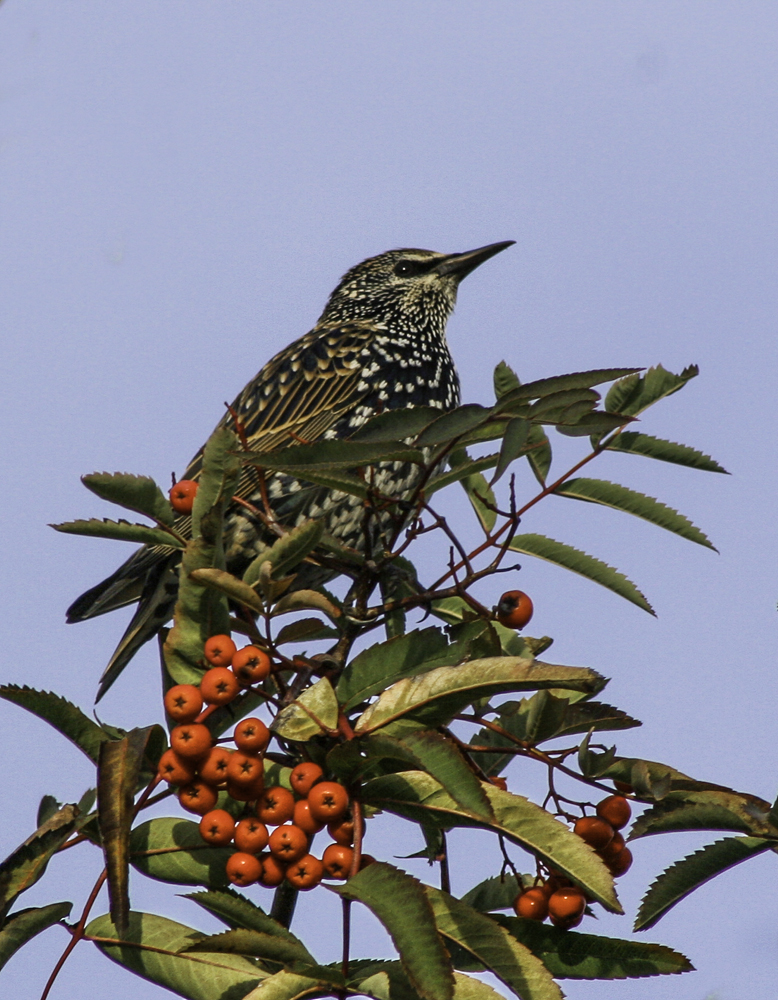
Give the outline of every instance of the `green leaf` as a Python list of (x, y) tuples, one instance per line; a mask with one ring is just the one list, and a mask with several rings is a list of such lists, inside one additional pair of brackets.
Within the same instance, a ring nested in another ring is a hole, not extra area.
[(454, 993), (454, 980), (448, 956), (436, 929), (433, 910), (423, 885), (416, 879), (395, 867), (384, 862), (375, 862), (341, 885), (332, 888), (343, 897), (361, 902), (371, 910), (387, 930), (398, 952), (404, 969), (413, 986), (424, 1000), (452, 1000)]
[[(229, 888), (224, 890), (211, 890), (185, 894), (183, 898), (188, 898), (233, 928), (241, 928), (279, 937), (288, 942), (295, 943), (304, 951), (304, 947), (297, 937), (281, 924), (266, 914), (261, 908), (233, 889)], [(314, 961), (309, 954), (305, 961)]]
[(190, 570), (189, 578), (196, 583), (213, 588), (223, 593), (232, 600), (243, 605), (258, 614), (264, 613), (264, 605), (258, 593), (248, 584), (224, 570), (211, 567)]
[(339, 710), (337, 698), (329, 680), (325, 676), (308, 688), (296, 699), (279, 712), (271, 727), (274, 733), (286, 739), (303, 742), (324, 732), (337, 730)]
[(505, 874), (505, 876), (497, 876), (486, 879), (467, 892), (462, 898), (462, 902), (479, 911), (487, 913), (496, 910), (510, 909), (519, 893), (523, 888), (514, 876)]
[(656, 879), (643, 898), (633, 930), (645, 930), (655, 925), (670, 909), (693, 891), (722, 872), (767, 850), (776, 848), (776, 840), (751, 837), (730, 837), (715, 842), (706, 846), (672, 865)]
[(489, 485), (492, 485), (499, 480), (512, 462), (525, 452), (532, 426), (527, 420), (520, 418), (514, 418), (508, 422), (503, 439), (496, 470)]
[(296, 445), (270, 452), (242, 456), (245, 463), (279, 471), (289, 472), (304, 477), (306, 470), (327, 472), (334, 469), (347, 469), (371, 465), (384, 461), (394, 461), (420, 463), (424, 461), (423, 454), (416, 448), (412, 448), (400, 441), (387, 441), (323, 440), (314, 444)]
[[(237, 437), (230, 429), (220, 425), (211, 435), (204, 448), (198, 489), (194, 499), (192, 514), (192, 537), (205, 534), (212, 542), (220, 538), (221, 528), (221, 513), (236, 491), (240, 473), (240, 462), (233, 452), (241, 446)], [(204, 524), (206, 520), (211, 523)]]
[(177, 817), (161, 817), (147, 821), (132, 830), (129, 843), (130, 861), (134, 867), (150, 878), (167, 883), (216, 887), (227, 886), (225, 867), (233, 851), (232, 847), (217, 848), (204, 843), (197, 823)]
[(314, 590), (300, 589), (288, 594), (281, 598), (275, 605), (273, 612), (274, 616), (293, 611), (304, 610), (314, 610), (321, 611), (325, 614), (334, 622), (342, 615), (341, 609), (323, 593)]
[(705, 782), (700, 782), (665, 764), (636, 758), (616, 758), (614, 762), (603, 775), (604, 778), (623, 781), (631, 785), (639, 798), (661, 800), (672, 793), (683, 798), (688, 791), (714, 790), (732, 791), (721, 786)]
[(44, 795), (41, 800), (38, 808), (37, 817), (37, 826), (39, 827), (44, 824), (47, 820), (62, 808), (62, 803), (57, 800), (53, 795)]
[(431, 406), (419, 406), (402, 409), (392, 409), (371, 418), (350, 437), (351, 441), (375, 442), (380, 441), (399, 441), (416, 436), (427, 426), (440, 416), (440, 410)]
[(73, 904), (69, 902), (59, 902), (40, 907), (21, 910), (8, 917), (0, 931), (0, 970), (15, 953), (20, 948), (35, 936), (68, 916)]
[(113, 474), (103, 472), (82, 476), (81, 481), (88, 489), (103, 499), (168, 525), (173, 525), (176, 516), (170, 502), (153, 479), (149, 477), (117, 472)]
[(166, 988), (190, 1000), (209, 1000), (243, 997), (267, 976), (251, 959), (239, 955), (219, 954), (193, 954), (184, 950), (206, 937), (199, 931), (155, 914), (130, 912), (128, 928), (121, 936), (106, 914), (88, 923), (86, 934), (107, 957), (144, 979)]
[(336, 686), (336, 694), (345, 711), (366, 700), (398, 679), (423, 672), (422, 664), (426, 661), (434, 661), (445, 651), (447, 644), (445, 634), (438, 628), (431, 627), (421, 630), (416, 630), (373, 645), (362, 651), (347, 664)]
[(514, 371), (505, 361), (501, 361), (495, 368), (493, 378), (495, 396), (497, 400), (520, 386), (520, 380)]
[(491, 971), (522, 1000), (562, 1000), (563, 994), (542, 962), (493, 920), (445, 892), (426, 886), (426, 890), (433, 912), (438, 931), (448, 940), (463, 948), (483, 966)]
[(313, 641), (338, 637), (337, 631), (325, 625), (321, 619), (315, 618), (304, 618), (282, 627), (275, 638), (276, 645), (292, 642)]
[(50, 692), (38, 691), (27, 686), (3, 685), (0, 689), (0, 697), (17, 705), (46, 721), (83, 751), (95, 764), (98, 760), (99, 748), (103, 742), (123, 735), (122, 731), (110, 726), (102, 727), (94, 722), (73, 704), (60, 696)]
[(631, 839), (671, 831), (710, 829), (734, 830), (760, 836), (772, 833), (768, 821), (769, 804), (753, 796), (726, 790), (713, 789), (684, 792), (681, 798), (672, 792), (647, 810), (636, 820), (630, 835)]
[(277, 962), (287, 965), (297, 962), (315, 964), (315, 960), (301, 942), (293, 936), (283, 937), (277, 934), (251, 929), (238, 928), (209, 935), (189, 947), (188, 952), (213, 952), (244, 955), (269, 961)]
[(495, 509), (496, 505), (495, 495), (482, 473), (473, 473), (460, 481), (485, 533), (489, 533), (494, 526), (497, 517)]
[(405, 817), (415, 822), (434, 824), (446, 828), (461, 826), (482, 828), (503, 836), (573, 880), (611, 911), (622, 912), (613, 889), (613, 879), (598, 855), (566, 826), (540, 807), (522, 796), (503, 791), (487, 783), (482, 786), (491, 804), (496, 820), (489, 822), (461, 810), (439, 782), (423, 771), (405, 771), (369, 780), (362, 788), (362, 800), (369, 804)]
[(426, 447), (437, 444), (447, 444), (484, 423), (487, 419), (490, 413), (489, 409), (478, 404), (466, 404), (438, 416), (418, 437), (415, 443), (417, 447)]
[(557, 432), (568, 436), (577, 437), (594, 435), (598, 438), (617, 429), (633, 419), (627, 418), (620, 414), (612, 414), (600, 411), (591, 413), (585, 413), (579, 416), (575, 422), (569, 421), (561, 422), (556, 425)]
[[(600, 394), (590, 388), (570, 388), (542, 396), (538, 401), (531, 405), (527, 414), (527, 419), (536, 422), (554, 422), (563, 421), (570, 407), (575, 407), (573, 419), (591, 411), (600, 399)], [(585, 408), (581, 411), (577, 404), (585, 404)]]
[(525, 383), (507, 392), (501, 394), (495, 411), (499, 412), (510, 408), (515, 404), (552, 395), (564, 391), (590, 388), (595, 385), (613, 381), (641, 370), (634, 368), (621, 368), (619, 369), (600, 369), (557, 376)]
[(395, 751), (399, 757), (405, 756), (412, 764), (414, 769), (423, 770), (430, 774), (443, 786), (462, 809), (480, 816), (489, 821), (493, 819), (491, 805), (482, 788), (482, 784), (451, 740), (434, 730), (418, 730), (407, 734), (399, 740), (379, 735), (367, 740), (365, 749), (371, 754), (376, 750)]
[(552, 460), (552, 449), (548, 438), (541, 425), (535, 424), (530, 431), (527, 442), (527, 458), (533, 473), (541, 486), (545, 487)]
[(269, 976), (254, 990), (244, 996), (241, 1000), (301, 1000), (305, 997), (333, 996), (333, 978), (332, 974), (325, 979), (300, 974), (284, 970)]
[(662, 945), (617, 939), (558, 928), (534, 921), (498, 914), (493, 918), (534, 953), (556, 979), (613, 979), (638, 978), (694, 971), (694, 967), (685, 956)]
[(700, 372), (696, 365), (689, 366), (679, 375), (675, 375), (659, 365), (648, 369), (644, 375), (632, 374), (613, 385), (606, 396), (605, 407), (608, 411), (630, 416), (635, 416), (659, 400), (681, 389), (688, 381)]
[(428, 728), (446, 724), (463, 708), (477, 700), (503, 693), (550, 688), (566, 688), (596, 693), (602, 682), (601, 676), (590, 669), (550, 665), (525, 657), (499, 656), (472, 660), (457, 666), (438, 667), (418, 677), (403, 679), (392, 685), (361, 716), (354, 727), (356, 733), (367, 733), (383, 727), (388, 735), (398, 735), (411, 729)]
[(637, 432), (625, 431), (613, 438), (608, 444), (606, 450), (610, 450), (646, 456), (662, 461), (700, 470), (728, 474), (726, 470), (708, 455), (691, 447)]
[(97, 782), (98, 822), (107, 869), (111, 918), (120, 930), (126, 930), (129, 911), (128, 883), (130, 830), (134, 813), (134, 797), (144, 760), (156, 730), (165, 734), (158, 725), (134, 730), (120, 740), (101, 743), (99, 754)]
[(82, 519), (56, 524), (49, 525), (59, 532), (145, 544), (165, 546), (172, 549), (183, 548), (182, 543), (173, 535), (159, 528), (153, 528), (146, 525), (127, 522), (123, 519), (117, 520), (91, 518), (93, 519)]
[(281, 537), (268, 549), (255, 558), (245, 571), (243, 578), (246, 583), (252, 586), (260, 580), (260, 566), (268, 560), (272, 566), (272, 577), (277, 580), (286, 575), (301, 563), (318, 545), (323, 533), (323, 520), (306, 520)]
[(590, 479), (581, 477), (564, 482), (553, 492), (558, 495), (606, 506), (629, 513), (655, 524), (681, 536), (717, 551), (707, 538), (688, 518), (657, 500), (621, 485), (602, 480)]
[(68, 839), (75, 830), (78, 811), (76, 806), (70, 804), (65, 806), (52, 816), (0, 864), (0, 917), (6, 913), (16, 897), (36, 883), (42, 876), (51, 857)]
[(498, 464), (500, 456), (497, 453), (480, 458), (474, 459), (467, 458), (462, 464), (457, 464), (455, 468), (431, 477), (426, 486), (424, 491), (426, 498), (430, 497), (440, 490), (454, 483), (459, 482), (479, 472), (492, 468)]

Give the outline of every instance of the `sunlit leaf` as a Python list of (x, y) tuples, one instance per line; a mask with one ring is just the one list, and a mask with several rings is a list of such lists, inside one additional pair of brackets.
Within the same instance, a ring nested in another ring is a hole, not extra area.
[(609, 411), (631, 416), (635, 416), (659, 400), (681, 389), (688, 381), (700, 372), (696, 365), (689, 366), (678, 376), (658, 365), (647, 370), (644, 375), (634, 373), (613, 384), (606, 397), (605, 408)]
[(129, 847), (131, 865), (144, 874), (156, 880), (181, 885), (203, 885), (213, 887), (221, 887), (227, 884), (225, 866), (232, 852), (232, 847), (217, 848), (205, 843), (201, 837), (197, 823), (178, 817), (160, 817), (145, 822), (132, 830)]
[(325, 677), (320, 679), (279, 712), (271, 727), (273, 731), (283, 738), (303, 742), (314, 736), (337, 729), (339, 711), (338, 702), (329, 680)]
[(260, 597), (256, 590), (243, 581), (224, 570), (211, 567), (203, 567), (189, 571), (189, 578), (196, 583), (211, 587), (223, 593), (232, 600), (243, 605), (258, 614), (264, 613), (264, 606)]
[(104, 472), (81, 476), (81, 481), (88, 489), (103, 499), (169, 525), (173, 524), (176, 516), (170, 502), (153, 479), (149, 477), (116, 472), (112, 474)]

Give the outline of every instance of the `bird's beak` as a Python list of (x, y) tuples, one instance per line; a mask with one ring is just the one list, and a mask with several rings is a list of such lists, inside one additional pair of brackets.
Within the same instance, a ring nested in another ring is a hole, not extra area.
[(431, 270), (439, 275), (452, 275), (460, 281), (487, 260), (517, 242), (511, 240), (496, 243), (462, 253), (448, 255)]

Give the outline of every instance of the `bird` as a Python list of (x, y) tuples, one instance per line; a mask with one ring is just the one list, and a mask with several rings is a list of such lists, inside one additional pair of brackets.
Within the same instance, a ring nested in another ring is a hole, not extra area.
[[(393, 249), (369, 258), (349, 269), (331, 294), (315, 327), (274, 356), (243, 389), (217, 426), (234, 426), (239, 421), (249, 449), (265, 453), (297, 443), (350, 438), (369, 418), (386, 410), (425, 406), (448, 412), (460, 404), (460, 382), (446, 339), (446, 324), (454, 308), (460, 282), (484, 262), (515, 243), (511, 239), (464, 252), (447, 254), (416, 248)], [(138, 650), (171, 619), (176, 600), (180, 550), (145, 544), (112, 574), (77, 598), (66, 612), (67, 623), (80, 622), (137, 602), (137, 609), (101, 677), (97, 697), (98, 702)], [(310, 517), (322, 518), (329, 534), (351, 548), (364, 549), (363, 503), (351, 495), (303, 483), (288, 475), (274, 474), (266, 485), (275, 518), (288, 528)], [(225, 514), (225, 554), (227, 569), (239, 575), (269, 540), (266, 526), (245, 506), (233, 500)], [(382, 493), (399, 497), (413, 486), (413, 466), (385, 462), (378, 468)], [(247, 469), (242, 474), (235, 496), (260, 504), (258, 478)], [(202, 448), (189, 464), (183, 478), (197, 480), (202, 464)]]

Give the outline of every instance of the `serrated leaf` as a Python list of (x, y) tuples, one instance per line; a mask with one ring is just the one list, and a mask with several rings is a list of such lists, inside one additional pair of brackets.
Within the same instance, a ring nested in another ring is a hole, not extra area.
[(439, 628), (430, 627), (422, 630), (416, 630), (373, 645), (357, 654), (347, 665), (343, 671), (336, 687), (337, 696), (346, 711), (380, 691), (398, 679), (422, 672), (420, 668), (425, 661), (434, 661), (446, 650), (447, 642), (445, 635)]
[(227, 931), (209, 935), (187, 948), (187, 952), (211, 952), (243, 955), (288, 965), (297, 962), (315, 964), (315, 960), (301, 942), (292, 936), (284, 937), (274, 933), (252, 929), (237, 928)]
[(493, 376), (493, 383), (495, 396), (498, 400), (505, 395), (520, 386), (520, 381), (514, 370), (504, 361), (500, 361), (495, 369)]
[[(192, 522), (191, 528), (193, 537), (205, 533), (213, 543), (221, 533), (221, 513), (226, 503), (230, 501), (236, 490), (240, 473), (240, 462), (233, 452), (240, 447), (239, 441), (234, 432), (223, 426), (218, 426), (208, 439), (204, 448), (198, 489), (194, 499), (191, 518)], [(211, 524), (203, 524), (206, 518)]]
[(630, 835), (632, 839), (668, 831), (711, 829), (732, 830), (754, 835), (767, 835), (771, 833), (768, 821), (769, 804), (753, 796), (728, 790), (688, 790), (680, 796), (671, 793), (645, 811), (635, 822)]
[(564, 482), (553, 492), (558, 495), (574, 499), (602, 505), (634, 515), (666, 529), (683, 537), (715, 550), (705, 534), (683, 515), (652, 497), (645, 495), (616, 483), (581, 477)]
[(158, 725), (134, 730), (121, 740), (103, 742), (99, 750), (97, 784), (98, 822), (107, 869), (111, 919), (121, 931), (126, 930), (129, 911), (128, 880), (130, 831), (134, 810), (134, 796), (145, 755), (157, 730), (165, 734)]
[(525, 418), (514, 418), (508, 422), (503, 439), (496, 469), (490, 482), (491, 486), (500, 479), (511, 463), (523, 453), (528, 443), (529, 436), (532, 426)]
[(233, 851), (232, 847), (216, 848), (204, 843), (197, 823), (177, 817), (160, 817), (145, 822), (132, 830), (129, 845), (129, 856), (132, 866), (149, 877), (159, 881), (182, 885), (203, 885), (213, 887), (222, 887), (227, 885), (225, 866)]
[(0, 918), (7, 912), (15, 898), (36, 883), (43, 874), (51, 857), (66, 842), (77, 826), (77, 807), (70, 804), (65, 806), (50, 818), (30, 837), (6, 858), (0, 865)]
[(384, 461), (423, 463), (423, 454), (416, 448), (412, 448), (401, 441), (385, 441), (323, 440), (314, 444), (296, 445), (270, 452), (242, 456), (246, 464), (253, 464), (278, 471), (288, 472), (294, 469), (294, 474), (305, 475), (305, 470), (328, 472), (333, 469), (347, 469), (370, 465)]
[(284, 970), (267, 977), (259, 986), (244, 996), (241, 1000), (301, 1000), (306, 997), (332, 996), (334, 972), (326, 979), (321, 979)]
[(313, 641), (338, 637), (338, 632), (327, 626), (319, 618), (304, 618), (282, 627), (275, 638), (276, 645), (292, 642)]
[(598, 438), (619, 428), (630, 422), (634, 418), (628, 418), (621, 414), (612, 414), (600, 411), (592, 413), (585, 413), (579, 416), (575, 422), (567, 421), (557, 423), (556, 428), (559, 433), (573, 437), (581, 437), (594, 434)]
[(330, 682), (325, 676), (308, 688), (296, 699), (279, 712), (271, 727), (274, 733), (286, 739), (302, 742), (328, 731), (337, 730), (339, 711), (338, 701)]
[(35, 690), (26, 686), (4, 685), (0, 687), (0, 697), (23, 708), (47, 722), (84, 752), (92, 762), (97, 763), (100, 745), (107, 740), (123, 735), (121, 730), (110, 727), (102, 727), (94, 722), (75, 705), (55, 693)]
[(447, 724), (461, 709), (479, 699), (502, 693), (550, 688), (570, 688), (594, 693), (602, 682), (601, 676), (588, 668), (557, 666), (521, 657), (499, 656), (472, 660), (457, 666), (438, 667), (418, 677), (400, 680), (381, 694), (377, 701), (366, 709), (355, 725), (355, 733), (368, 733), (382, 727), (388, 735), (399, 735), (410, 730)]
[(584, 403), (586, 408), (579, 415), (590, 411), (600, 399), (600, 394), (594, 390), (587, 388), (570, 388), (559, 391), (553, 392), (543, 396), (531, 405), (527, 414), (527, 419), (537, 422), (556, 422), (562, 419), (569, 407)]
[(258, 593), (248, 584), (224, 570), (211, 567), (190, 570), (189, 576), (194, 582), (217, 590), (226, 595), (232, 600), (241, 604), (259, 614), (264, 613), (264, 606)]
[(375, 862), (347, 881), (344, 885), (332, 887), (343, 897), (361, 902), (371, 910), (388, 932), (398, 952), (404, 969), (413, 986), (424, 1000), (453, 1000), (454, 980), (449, 958), (436, 929), (433, 910), (423, 885), (418, 880), (386, 862)]
[(689, 366), (680, 375), (676, 375), (659, 365), (648, 369), (644, 375), (633, 373), (612, 386), (605, 399), (605, 408), (609, 411), (631, 416), (635, 416), (659, 400), (681, 389), (689, 380), (697, 375), (700, 369), (695, 365)]
[(640, 798), (661, 800), (671, 793), (677, 793), (682, 797), (689, 791), (713, 790), (732, 791), (722, 786), (698, 781), (667, 765), (657, 762), (634, 758), (617, 758), (602, 777), (626, 782), (631, 785)]
[(416, 436), (426, 427), (440, 416), (440, 410), (431, 406), (419, 406), (402, 409), (392, 409), (371, 418), (350, 437), (351, 441), (375, 442), (380, 441), (399, 441)]
[(495, 509), (496, 501), (494, 493), (484, 477), (481, 473), (476, 472), (460, 480), (462, 486), (465, 491), (485, 533), (489, 533), (494, 526), (497, 517)]
[(491, 971), (522, 1000), (563, 1000), (563, 994), (549, 972), (540, 960), (489, 917), (443, 891), (427, 886), (426, 890), (439, 932), (447, 939), (473, 956), (482, 966)]
[(165, 546), (173, 549), (183, 549), (183, 544), (176, 537), (160, 528), (153, 528), (143, 524), (131, 523), (122, 519), (116, 520), (91, 518), (93, 519), (82, 519), (49, 525), (59, 532), (94, 537), (98, 537), (144, 544)]
[[(302, 949), (302, 944), (297, 937), (281, 924), (268, 915), (258, 906), (232, 888), (222, 890), (210, 890), (184, 894), (184, 898), (192, 900), (208, 912), (220, 919), (233, 928), (241, 928), (277, 936), (289, 942), (297, 942)], [(307, 960), (312, 960), (309, 955)]]
[(470, 459), (450, 470), (431, 477), (424, 490), (425, 496), (429, 498), (441, 489), (475, 474), (494, 467), (499, 463), (499, 453), (490, 455), (475, 459)]
[(496, 914), (494, 919), (533, 952), (556, 979), (601, 979), (605, 980), (648, 977), (694, 971), (694, 967), (685, 956), (663, 945), (617, 939), (558, 928), (534, 921)]
[(592, 386), (616, 380), (640, 371), (642, 369), (630, 368), (600, 369), (557, 376), (525, 383), (507, 392), (501, 394), (495, 411), (500, 412), (510, 408), (515, 403), (519, 403), (548, 396), (562, 391), (591, 388)]
[(60, 902), (41, 907), (24, 909), (13, 914), (7, 918), (0, 931), (0, 970), (15, 953), (20, 948), (35, 936), (68, 916), (73, 904), (69, 902)]
[(252, 960), (239, 955), (219, 954), (192, 954), (183, 950), (205, 937), (201, 932), (156, 914), (131, 912), (127, 929), (121, 937), (107, 914), (99, 917), (87, 924), (86, 934), (107, 957), (144, 979), (166, 988), (190, 1000), (212, 1000), (216, 997), (243, 997), (267, 976)]
[(478, 404), (466, 404), (453, 410), (444, 413), (437, 417), (417, 438), (415, 443), (417, 447), (427, 447), (437, 444), (446, 444), (469, 432), (486, 421), (490, 413), (489, 409)]
[(530, 431), (527, 442), (526, 456), (534, 475), (541, 486), (545, 488), (552, 461), (552, 451), (549, 439), (541, 425), (535, 424)]
[(611, 911), (622, 912), (613, 888), (613, 879), (598, 855), (566, 826), (543, 809), (524, 797), (503, 791), (485, 782), (483, 786), (496, 819), (490, 823), (461, 810), (439, 782), (423, 771), (404, 771), (370, 780), (362, 787), (362, 801), (418, 822), (449, 828), (458, 826), (483, 828), (505, 837), (573, 880)]
[(479, 911), (487, 913), (492, 911), (512, 908), (514, 902), (522, 887), (511, 873), (504, 876), (496, 876), (484, 880), (466, 893), (462, 898), (462, 902)]
[(482, 816), (490, 822), (493, 818), (492, 809), (480, 782), (455, 745), (440, 733), (434, 730), (421, 730), (408, 733), (400, 740), (379, 735), (364, 741), (365, 749), (370, 753), (382, 747), (389, 751), (395, 748), (399, 756), (406, 755), (416, 769), (423, 770), (430, 774), (446, 788), (452, 797), (462, 809)]
[(116, 472), (112, 474), (104, 472), (82, 476), (81, 481), (87, 488), (101, 498), (168, 525), (173, 525), (176, 516), (170, 502), (153, 479), (149, 477)]
[(675, 863), (658, 876), (643, 898), (633, 930), (645, 930), (653, 926), (674, 906), (683, 898), (717, 875), (769, 849), (775, 849), (777, 840), (751, 837), (730, 837), (712, 843)]
[(261, 553), (246, 569), (243, 578), (246, 583), (252, 586), (260, 580), (260, 566), (267, 561), (271, 562), (273, 578), (277, 580), (289, 573), (307, 556), (314, 550), (321, 540), (323, 532), (323, 520), (306, 520), (276, 540), (272, 546)]
[(662, 461), (700, 470), (728, 474), (726, 469), (708, 455), (691, 447), (637, 432), (625, 431), (613, 438), (608, 444), (606, 450), (610, 450), (650, 457)]
[(638, 727), (642, 725), (640, 721), (631, 717), (621, 710), (603, 703), (592, 701), (582, 701), (567, 706), (561, 725), (556, 734), (560, 736), (588, 732), (591, 728), (595, 731), (614, 731)]
[(329, 617), (335, 623), (343, 612), (327, 597), (318, 591), (301, 589), (286, 595), (276, 602), (273, 611), (274, 616), (288, 612), (302, 610), (316, 610), (321, 611)]

